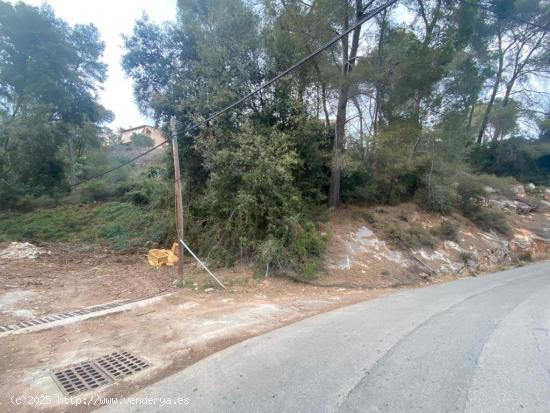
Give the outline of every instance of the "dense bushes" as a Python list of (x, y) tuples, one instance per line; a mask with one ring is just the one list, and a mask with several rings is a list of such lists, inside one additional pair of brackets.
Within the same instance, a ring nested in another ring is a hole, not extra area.
[(294, 174), (300, 162), (294, 141), (285, 133), (272, 129), (260, 134), (247, 125), (241, 133), (229, 134), (201, 142), (199, 148), (208, 176), (203, 193), (196, 194), (190, 205), (191, 211), (186, 231), (202, 254), (221, 264), (231, 264), (242, 253), (255, 259), (259, 271), (265, 271), (270, 266), (272, 273), (281, 272), (293, 273), (298, 276), (310, 276), (316, 260), (320, 257), (324, 243), (317, 233), (301, 191), (296, 183)]
[(470, 159), (470, 163), (475, 169), (479, 171), (502, 176), (513, 176), (521, 180), (544, 184), (550, 183), (550, 143), (544, 143), (516, 137), (509, 139), (475, 147), (472, 152)]

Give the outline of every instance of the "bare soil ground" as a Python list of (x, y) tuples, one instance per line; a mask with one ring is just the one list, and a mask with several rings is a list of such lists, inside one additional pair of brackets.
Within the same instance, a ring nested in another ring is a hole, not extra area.
[[(124, 257), (78, 251), (61, 246), (51, 248), (52, 255), (32, 260), (2, 260), (1, 283), (15, 286), (2, 290), (0, 297), (3, 307), (3, 320), (12, 321), (14, 312), (31, 308), (35, 314), (59, 312), (114, 300), (131, 298), (162, 291), (166, 294), (162, 298), (134, 304), (129, 309), (35, 332), (25, 332), (0, 336), (0, 369), (3, 373), (0, 379), (0, 411), (88, 411), (98, 406), (74, 406), (58, 399), (62, 394), (51, 378), (52, 371), (122, 349), (130, 351), (151, 362), (152, 368), (82, 397), (125, 397), (138, 389), (229, 345), (309, 316), (391, 292), (394, 289), (372, 290), (355, 290), (340, 288), (325, 288), (300, 284), (284, 279), (255, 280), (247, 273), (222, 271), (220, 275), (229, 286), (226, 291), (204, 292), (205, 275), (188, 264), (189, 278), (196, 280), (197, 288), (178, 289), (172, 286), (175, 268), (154, 269), (148, 266), (144, 257)], [(26, 404), (15, 406), (12, 397), (42, 397), (43, 405)], [(21, 292), (30, 294), (19, 300), (5, 298)]]
[(103, 250), (94, 249), (87, 247), (55, 244), (41, 246), (51, 254), (45, 254), (36, 259), (0, 259), (0, 295), (9, 301), (10, 305), (0, 307), (0, 324), (23, 320), (47, 314), (57, 313), (111, 301), (131, 299), (159, 293), (171, 289), (175, 270), (166, 267), (158, 269), (148, 266), (145, 257), (133, 255), (115, 255)]

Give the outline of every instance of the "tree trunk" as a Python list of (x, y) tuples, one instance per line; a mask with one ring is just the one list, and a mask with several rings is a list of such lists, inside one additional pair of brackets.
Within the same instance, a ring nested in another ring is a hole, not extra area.
[(363, 113), (357, 97), (353, 97), (352, 100), (357, 111), (358, 111), (359, 117), (359, 125), (360, 143), (361, 155), (363, 158), (366, 151), (365, 146), (364, 132), (364, 128)]
[[(513, 88), (515, 82), (515, 78), (513, 76), (512, 79), (506, 84), (506, 88), (505, 95), (503, 99), (501, 107), (502, 106), (504, 109), (508, 105), (510, 97), (511, 92)], [(499, 127), (495, 127), (495, 128), (492, 140), (496, 142), (499, 138), (501, 134), (501, 130)]]
[[(351, 49), (349, 45), (348, 35), (342, 38), (342, 63), (339, 92), (337, 110), (334, 141), (332, 155), (328, 205), (332, 208), (338, 206), (340, 202), (341, 160), (342, 153), (344, 146), (346, 118), (347, 112), (347, 104), (349, 97), (349, 73), (355, 61), (358, 47), (361, 27), (357, 27), (353, 32)], [(362, 9), (362, 0), (356, 0), (356, 19), (358, 20), (363, 16)], [(347, 30), (349, 26), (348, 18), (346, 14), (343, 24), (343, 30)], [(342, 1), (346, 4), (346, 0)]]
[(71, 137), (68, 137), (67, 142), (67, 153), (69, 164), (69, 182), (71, 186), (71, 190), (72, 192), (72, 187), (76, 184), (75, 165), (73, 150), (72, 141)]
[(502, 35), (499, 28), (498, 36), (499, 52), (499, 64), (497, 74), (491, 95), (484, 114), (479, 132), (476, 140), (477, 144), (482, 144), (485, 132), (488, 122), (489, 118), (499, 86), (501, 81), (503, 69), (504, 62), (504, 58), (502, 48)]
[(469, 114), (467, 126), (468, 131), (470, 130), (472, 122), (474, 110), (475, 108), (476, 103), (475, 100), (472, 104), (471, 108), (469, 112)]
[[(380, 119), (381, 103), (382, 97), (382, 93), (379, 81), (376, 81), (375, 84), (376, 91), (375, 96), (375, 105), (373, 121), (373, 135), (376, 135), (378, 130), (378, 126)], [(387, 12), (385, 9), (382, 13), (382, 19), (380, 27), (380, 35), (378, 41), (378, 50), (377, 54), (379, 67), (380, 69), (383, 61), (383, 55), (384, 37), (386, 26), (386, 16)]]
[(328, 131), (330, 124), (329, 113), (327, 108), (327, 104), (326, 85), (324, 81), (320, 79), (322, 79), (321, 71), (318, 65), (315, 61), (313, 61), (315, 70), (320, 81), (321, 91), (321, 97), (322, 107), (324, 115), (325, 121), (325, 130)]

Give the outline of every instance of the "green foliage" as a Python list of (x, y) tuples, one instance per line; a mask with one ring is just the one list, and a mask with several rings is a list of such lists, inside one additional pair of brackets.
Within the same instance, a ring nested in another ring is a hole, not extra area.
[[(220, 263), (231, 264), (236, 254), (242, 251), (255, 259), (259, 267), (270, 265), (272, 272), (300, 274), (310, 261), (321, 254), (322, 244), (308, 215), (307, 208), (295, 183), (293, 171), (300, 164), (295, 149), (289, 136), (275, 130), (267, 130), (265, 135), (254, 132), (250, 127), (246, 127), (241, 134), (223, 135), (223, 139), (201, 142), (199, 150), (204, 159), (205, 167), (209, 174), (203, 194), (195, 199), (191, 206), (192, 220), (186, 233), (196, 240), (195, 244), (203, 254)], [(212, 244), (214, 238), (217, 242)]]
[(489, 144), (477, 147), (472, 151), (471, 160), (472, 165), (479, 171), (500, 176), (512, 176), (524, 181), (533, 181), (537, 183), (546, 184), (550, 181), (550, 144), (530, 141), (520, 138), (513, 138), (498, 142), (492, 142)]
[(115, 251), (130, 251), (143, 250), (160, 245), (168, 245), (174, 236), (173, 214), (168, 211), (162, 211), (140, 208), (129, 203), (113, 202), (108, 202), (92, 206), (81, 207), (77, 206), (66, 206), (47, 209), (42, 209), (23, 214), (19, 213), (4, 213), (0, 215), (0, 231), (1, 237), (7, 240), (30, 241), (55, 241), (97, 243), (105, 246)]
[(434, 248), (436, 244), (436, 241), (429, 231), (422, 227), (417, 225), (411, 225), (407, 228), (403, 226), (394, 224), (389, 224), (384, 230), (384, 237), (396, 248), (403, 250), (409, 250), (418, 249), (424, 247)]
[(473, 254), (470, 252), (465, 251), (461, 251), (459, 254), (459, 259), (465, 264), (466, 264), (473, 259)]
[(439, 227), (432, 229), (432, 233), (438, 237), (443, 240), (447, 240), (455, 242), (458, 242), (458, 231), (459, 225), (449, 220), (445, 220), (441, 222)]
[(476, 226), (485, 231), (491, 231), (493, 230), (503, 235), (507, 236), (511, 236), (511, 230), (505, 216), (502, 212), (485, 209), (477, 207), (465, 212), (465, 216), (469, 218)]
[[(0, 175), (8, 177), (13, 186), (24, 188), (27, 193), (33, 195), (43, 195), (66, 190), (68, 171), (83, 154), (84, 149), (99, 146), (101, 131), (100, 124), (113, 118), (111, 114), (97, 102), (97, 90), (106, 78), (106, 65), (100, 61), (105, 46), (99, 37), (99, 31), (92, 25), (79, 25), (71, 26), (57, 18), (47, 3), (38, 8), (19, 2), (14, 4), (0, 0), (0, 131)], [(19, 197), (12, 194), (11, 198)]]
[(466, 175), (461, 177), (461, 181), (457, 187), (457, 191), (460, 197), (459, 205), (463, 215), (470, 219), (476, 226), (485, 231), (495, 231), (507, 236), (511, 235), (511, 231), (505, 216), (502, 212), (489, 210), (482, 207), (481, 202), (484, 197), (486, 197), (486, 193), (482, 183), (475, 177)]
[(131, 136), (131, 144), (137, 147), (143, 147), (145, 148), (154, 146), (154, 140), (148, 135), (139, 133), (133, 133)]
[(422, 183), (422, 178), (429, 166), (427, 156), (421, 156), (411, 157), (411, 146), (418, 137), (419, 130), (409, 124), (403, 124), (389, 129), (377, 138), (377, 144), (376, 151), (365, 157), (358, 151), (351, 151), (346, 154), (345, 166), (342, 179), (342, 197), (345, 202), (356, 201), (362, 202), (395, 204), (411, 200)]
[(427, 211), (431, 212), (435, 212), (446, 215), (450, 214), (455, 208), (458, 202), (458, 196), (455, 190), (446, 183), (442, 181), (440, 177), (436, 176), (424, 176), (422, 179), (423, 186), (416, 192), (416, 202)]
[(107, 188), (106, 184), (101, 181), (91, 181), (84, 184), (80, 191), (82, 201), (87, 203), (105, 201), (109, 199), (112, 195), (111, 191)]
[(472, 211), (481, 207), (479, 205), (482, 200), (487, 195), (482, 183), (473, 176), (465, 175), (460, 177), (457, 187), (457, 192), (459, 195), (459, 207), (464, 214), (467, 214)]

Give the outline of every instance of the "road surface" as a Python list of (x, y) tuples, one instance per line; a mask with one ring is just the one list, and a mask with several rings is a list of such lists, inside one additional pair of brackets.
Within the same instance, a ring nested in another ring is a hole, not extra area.
[[(435, 412), (501, 413), (512, 412), (550, 412), (550, 263), (546, 262), (481, 277), (464, 279), (420, 289), (409, 290), (316, 316), (246, 341), (215, 354), (137, 393), (135, 397), (162, 398), (153, 405), (109, 406), (103, 410), (114, 412), (309, 412)], [(189, 404), (182, 406), (160, 406), (168, 398), (172, 401), (186, 397)]]

